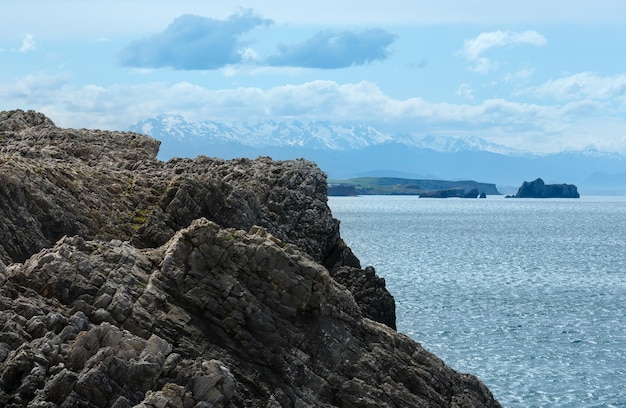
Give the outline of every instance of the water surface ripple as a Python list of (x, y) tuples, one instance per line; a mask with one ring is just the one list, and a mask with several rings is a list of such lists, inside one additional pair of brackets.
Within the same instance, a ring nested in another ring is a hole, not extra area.
[(626, 197), (584, 197), (580, 199), (508, 199), (490, 196), (487, 200), (451, 199), (420, 199), (408, 196), (364, 196), (360, 197), (329, 197), (329, 204), (335, 217), (341, 220), (341, 235), (365, 265), (374, 265), (396, 299), (398, 330), (412, 337), (458, 371), (476, 374), (486, 383), (500, 402), (507, 407), (626, 407)]

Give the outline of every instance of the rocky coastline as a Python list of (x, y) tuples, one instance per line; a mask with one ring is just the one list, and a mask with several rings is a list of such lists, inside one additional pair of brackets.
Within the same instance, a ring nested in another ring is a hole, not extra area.
[(500, 407), (490, 392), (475, 376), (458, 373), (413, 340), (395, 331), (395, 302), (372, 267), (365, 268), (340, 237), (339, 226), (328, 208), (326, 175), (307, 160), (274, 161), (269, 158), (225, 160), (201, 156), (193, 159), (156, 160), (160, 142), (137, 133), (57, 128), (51, 120), (38, 112), (17, 110), (0, 113), (0, 407), (332, 407)]

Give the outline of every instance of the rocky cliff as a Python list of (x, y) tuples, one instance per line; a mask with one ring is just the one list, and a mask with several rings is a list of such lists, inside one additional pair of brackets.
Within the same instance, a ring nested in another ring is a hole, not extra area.
[(440, 407), (500, 406), (481, 382), (471, 375), (457, 373), (412, 340), (395, 331), (395, 304), (373, 268), (362, 269), (358, 260), (340, 238), (339, 225), (326, 204), (326, 176), (312, 163), (302, 160), (278, 162), (266, 158), (227, 161), (202, 157), (161, 162), (155, 159), (160, 143), (140, 134), (56, 128), (44, 115), (20, 110), (0, 113), (0, 407), (168, 407), (417, 406)]
[(579, 198), (580, 196), (576, 186), (571, 184), (545, 184), (541, 177), (531, 182), (524, 181), (517, 193), (514, 197), (521, 198)]

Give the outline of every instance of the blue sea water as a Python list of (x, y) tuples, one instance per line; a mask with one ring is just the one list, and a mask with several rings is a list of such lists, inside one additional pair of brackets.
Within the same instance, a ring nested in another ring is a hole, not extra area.
[(583, 197), (579, 199), (508, 199), (492, 195), (485, 199), (421, 199), (411, 196), (362, 196), (358, 197), (329, 197), (329, 204), (334, 216), (341, 221), (341, 235), (364, 265), (373, 265), (396, 300), (398, 330), (410, 336), (457, 370), (478, 375), (504, 407), (626, 407), (626, 197)]

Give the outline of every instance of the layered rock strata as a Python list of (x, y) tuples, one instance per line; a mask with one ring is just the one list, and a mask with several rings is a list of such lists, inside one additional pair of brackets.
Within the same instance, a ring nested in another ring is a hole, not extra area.
[(159, 142), (138, 134), (55, 128), (48, 118), (33, 112), (0, 112), (0, 198), (2, 202), (0, 288), (0, 407), (291, 407), (310, 406), (443, 407), (500, 406), (476, 377), (457, 373), (410, 338), (396, 332), (393, 300), (372, 268), (361, 269), (358, 260), (339, 237), (339, 225), (326, 205), (324, 174), (307, 161), (275, 162), (268, 159), (224, 161), (202, 157), (161, 163), (155, 159)]
[[(0, 188), (0, 263), (23, 262), (38, 251), (51, 246), (64, 235), (77, 235), (89, 239), (126, 239), (139, 248), (159, 246), (168, 241), (176, 231), (189, 225), (195, 219), (202, 217), (215, 221), (225, 227), (248, 229), (255, 225), (262, 226), (279, 239), (296, 245), (331, 270), (336, 266), (346, 266), (360, 271), (360, 265), (347, 246), (339, 244), (339, 222), (333, 218), (326, 202), (326, 175), (312, 163), (304, 160), (278, 162), (268, 158), (229, 160), (201, 157), (194, 159), (175, 159), (164, 163), (156, 159), (160, 142), (145, 136), (133, 133), (78, 129), (63, 129), (55, 127), (51, 120), (39, 113), (18, 111), (0, 112)], [(379, 309), (394, 302), (387, 292), (370, 306)], [(395, 308), (386, 310), (384, 323), (395, 329)]]

